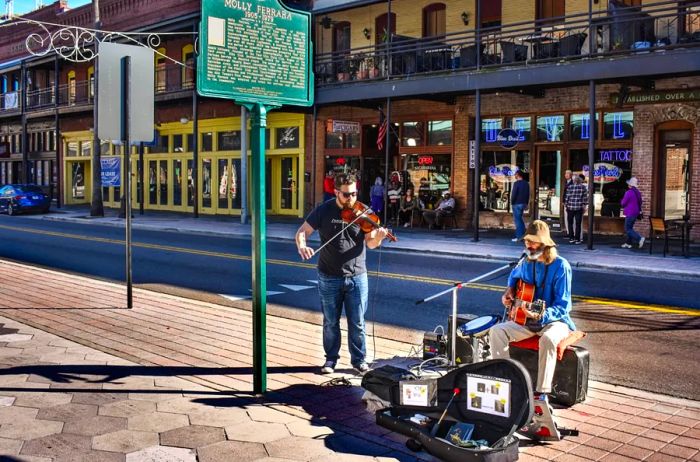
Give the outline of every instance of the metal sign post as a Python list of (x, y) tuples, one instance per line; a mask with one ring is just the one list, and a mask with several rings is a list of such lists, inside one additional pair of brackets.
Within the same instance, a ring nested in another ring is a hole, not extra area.
[[(137, 46), (104, 42), (99, 44), (100, 59), (98, 63), (101, 82), (98, 86), (98, 97), (100, 109), (97, 122), (97, 136), (101, 139), (121, 142), (124, 149), (124, 189), (125, 213), (127, 308), (133, 308), (132, 253), (132, 224), (131, 167), (130, 154), (132, 142), (150, 141), (153, 137), (154, 102), (154, 55), (152, 50)], [(139, 82), (133, 88), (130, 82)]]
[(244, 2), (215, 0), (202, 0), (200, 32), (200, 48), (197, 69), (197, 90), (200, 95), (233, 100), (250, 111), (252, 130), (251, 142), (252, 162), (252, 244), (253, 326), (253, 392), (260, 395), (266, 391), (266, 307), (265, 142), (266, 117), (269, 110), (285, 105), (311, 106), (313, 102), (313, 76), (311, 70), (310, 14), (289, 9), (277, 0), (249, 0)]

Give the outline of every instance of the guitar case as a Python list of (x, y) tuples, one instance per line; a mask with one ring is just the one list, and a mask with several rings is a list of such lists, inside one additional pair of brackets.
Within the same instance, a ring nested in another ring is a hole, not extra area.
[[(430, 454), (448, 462), (455, 461), (511, 462), (517, 460), (519, 441), (514, 433), (531, 421), (534, 412), (532, 386), (529, 374), (520, 363), (509, 359), (496, 359), (461, 366), (438, 378), (424, 380), (412, 377), (408, 371), (402, 375), (406, 380), (385, 381), (388, 375), (399, 377), (395, 370), (390, 374), (384, 374), (378, 369), (365, 374), (362, 385), (368, 391), (387, 398), (391, 406), (376, 412), (376, 420), (378, 425), (412, 438), (405, 444), (412, 450), (424, 450)], [(377, 371), (384, 379), (379, 387), (372, 375)], [(471, 443), (477, 440), (485, 440), (478, 444)]]

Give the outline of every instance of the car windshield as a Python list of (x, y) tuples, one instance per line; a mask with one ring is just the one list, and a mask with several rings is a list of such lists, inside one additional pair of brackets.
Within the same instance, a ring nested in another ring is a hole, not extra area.
[(33, 193), (43, 193), (43, 191), (40, 187), (32, 185), (24, 185), (15, 188), (16, 192)]

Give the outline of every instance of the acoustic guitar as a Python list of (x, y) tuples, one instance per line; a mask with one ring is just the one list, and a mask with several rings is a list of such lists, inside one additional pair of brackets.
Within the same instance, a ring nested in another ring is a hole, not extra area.
[(508, 319), (521, 325), (525, 325), (527, 320), (527, 310), (540, 314), (540, 316), (544, 313), (545, 307), (545, 303), (542, 299), (535, 300), (535, 295), (536, 285), (527, 283), (520, 279), (517, 284), (515, 298), (509, 312)]

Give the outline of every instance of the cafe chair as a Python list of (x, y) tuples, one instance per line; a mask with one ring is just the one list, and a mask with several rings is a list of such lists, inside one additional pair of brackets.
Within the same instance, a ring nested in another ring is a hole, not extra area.
[(502, 63), (509, 63), (522, 62), (527, 60), (528, 49), (527, 45), (519, 45), (512, 42), (505, 41), (501, 41), (500, 45), (502, 52)]
[(574, 33), (561, 38), (559, 42), (559, 57), (576, 56), (581, 54), (582, 47), (587, 37), (586, 33)]
[(669, 241), (674, 240), (679, 240), (681, 243), (681, 249), (685, 249), (685, 237), (681, 226), (669, 224), (667, 221), (660, 217), (649, 217), (650, 223), (649, 254), (652, 255), (654, 241), (658, 238), (663, 237), (664, 241), (663, 254), (664, 258), (668, 252), (669, 254)]

